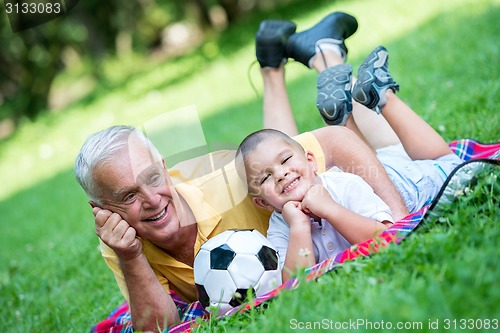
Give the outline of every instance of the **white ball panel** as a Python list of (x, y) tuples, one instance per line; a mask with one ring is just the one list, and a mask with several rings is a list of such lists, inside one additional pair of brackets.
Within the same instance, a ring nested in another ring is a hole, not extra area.
[(236, 232), (232, 235), (226, 243), (237, 253), (253, 254), (257, 254), (262, 246), (261, 241), (249, 230), (240, 231)]
[(261, 241), (262, 245), (265, 245), (271, 248), (275, 249), (271, 242), (263, 235), (257, 230), (253, 230), (252, 233), (255, 237)]
[(195, 283), (202, 284), (204, 284), (205, 279), (207, 275), (210, 270), (210, 252), (202, 248), (198, 253), (195, 258), (194, 263), (194, 279)]
[(228, 238), (229, 238), (236, 232), (233, 230), (227, 230), (220, 234), (219, 234), (208, 240), (200, 247), (207, 250), (207, 251), (211, 251), (211, 250), (224, 244), (227, 243)]
[(205, 279), (204, 287), (211, 301), (217, 303), (221, 302), (225, 303), (229, 303), (233, 295), (237, 288), (233, 281), (231, 276), (228, 271), (224, 270), (210, 270)]
[(255, 288), (259, 282), (260, 278), (264, 272), (264, 268), (263, 266), (255, 255), (241, 254), (237, 254), (229, 266), (228, 270), (237, 288), (248, 288), (251, 286)]

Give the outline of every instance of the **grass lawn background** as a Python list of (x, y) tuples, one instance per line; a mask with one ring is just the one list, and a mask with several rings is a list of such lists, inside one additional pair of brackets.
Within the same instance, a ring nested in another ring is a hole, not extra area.
[[(247, 134), (261, 127), (261, 99), (252, 90), (247, 77), (248, 67), (254, 59), (254, 35), (260, 20), (269, 17), (296, 20), (299, 31), (307, 28), (330, 11), (341, 10), (355, 15), (359, 22), (358, 32), (347, 41), (350, 62), (357, 68), (366, 54), (381, 43), (389, 49), (391, 72), (401, 86), (401, 97), (448, 140), (469, 137), (485, 142), (500, 141), (500, 79), (498, 32), (500, 28), (500, 0), (459, 0), (451, 2), (386, 0), (357, 1), (316, 1), (313, 9), (307, 1), (266, 14), (250, 16), (219, 38), (212, 40), (192, 54), (177, 60), (157, 62), (136, 56), (119, 59), (106, 59), (103, 64), (106, 80), (93, 83), (90, 93), (66, 107), (43, 116), (35, 123), (25, 123), (15, 135), (0, 145), (0, 170), (2, 186), (0, 206), (2, 231), (0, 241), (0, 296), (2, 300), (0, 329), (4, 332), (87, 332), (93, 324), (105, 317), (122, 299), (111, 274), (100, 257), (91, 213), (85, 197), (74, 179), (72, 164), (79, 148), (89, 134), (113, 124), (139, 125), (156, 116), (187, 105), (194, 105), (201, 118), (207, 142), (235, 145)], [(498, 265), (500, 235), (496, 223), (500, 214), (495, 179), (491, 175), (491, 181), (469, 199), (458, 202), (445, 218), (447, 222), (419, 232), (401, 246), (369, 259), (350, 264), (348, 269), (284, 295), (274, 301), (264, 315), (251, 314), (208, 326), (206, 330), (289, 331), (291, 317), (303, 320), (361, 318), (397, 320), (459, 319), (463, 317), (500, 319), (500, 288), (495, 284), (500, 276)], [(287, 66), (287, 79), (291, 102), (300, 130), (304, 131), (323, 126), (315, 107), (315, 73), (291, 61)], [(88, 79), (83, 68), (76, 67), (62, 74), (56, 82), (56, 91), (62, 91)], [(259, 91), (261, 87), (257, 64), (250, 71), (250, 76)]]

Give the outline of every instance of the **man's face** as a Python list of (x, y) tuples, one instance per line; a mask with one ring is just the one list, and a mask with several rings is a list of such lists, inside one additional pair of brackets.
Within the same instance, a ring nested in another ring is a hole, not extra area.
[(173, 202), (173, 188), (169, 186), (170, 180), (163, 162), (159, 157), (153, 156), (144, 143), (134, 135), (131, 135), (127, 146), (116, 153), (113, 159), (97, 167), (94, 171), (94, 180), (101, 191), (100, 196), (103, 208), (119, 214), (129, 225), (135, 229), (138, 235), (151, 241), (160, 240), (164, 241), (177, 232), (179, 228), (179, 220)]
[(285, 203), (289, 201), (301, 201), (307, 191), (315, 183), (315, 172), (317, 168), (314, 157), (310, 152), (305, 152), (279, 138), (270, 138), (264, 142), (260, 143), (252, 153), (248, 157), (250, 162), (246, 167), (248, 185), (250, 193), (254, 198), (254, 202), (259, 206), (271, 210), (276, 210), (281, 211)]

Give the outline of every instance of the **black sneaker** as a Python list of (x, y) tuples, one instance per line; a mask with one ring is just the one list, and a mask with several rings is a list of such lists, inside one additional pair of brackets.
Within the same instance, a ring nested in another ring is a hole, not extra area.
[(311, 68), (310, 60), (315, 56), (317, 41), (320, 40), (327, 41), (339, 45), (344, 61), (347, 55), (348, 51), (344, 43), (345, 39), (354, 34), (358, 26), (357, 20), (353, 16), (340, 12), (335, 12), (328, 15), (313, 27), (300, 33), (293, 34), (288, 40), (286, 47), (287, 55), (292, 58)]
[(280, 20), (266, 20), (262, 21), (256, 34), (256, 56), (261, 68), (267, 67), (278, 68), (287, 58), (285, 48), (289, 36), (293, 34), (296, 30), (296, 24), (290, 21)]
[(348, 117), (352, 111), (352, 99), (351, 90), (352, 68), (350, 64), (341, 64), (326, 69), (318, 75), (317, 85), (318, 89), (317, 104), (318, 109), (325, 122), (329, 125), (345, 125)]
[(355, 100), (361, 104), (373, 110), (379, 114), (381, 113), (381, 108), (386, 104), (386, 93), (387, 89), (391, 89), (395, 93), (400, 90), (398, 86), (391, 76), (388, 67), (388, 53), (385, 47), (379, 46), (369, 54), (358, 70), (358, 79), (354, 86), (352, 95)]

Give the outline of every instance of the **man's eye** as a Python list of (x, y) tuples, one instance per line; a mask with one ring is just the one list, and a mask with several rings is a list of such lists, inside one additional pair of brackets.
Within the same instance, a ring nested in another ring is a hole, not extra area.
[(152, 177), (150, 181), (150, 184), (154, 185), (158, 185), (160, 181), (160, 176), (158, 175), (156, 175)]
[(149, 185), (152, 186), (159, 186), (163, 183), (163, 179), (164, 179), (161, 174), (154, 174), (149, 180)]
[(135, 193), (130, 193), (126, 195), (123, 200), (125, 202), (132, 202), (135, 198), (136, 197)]

